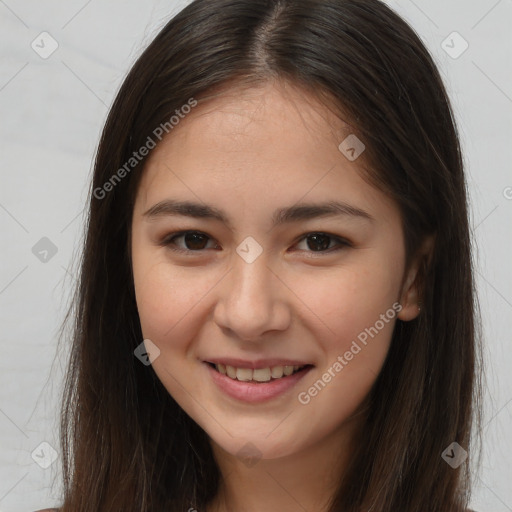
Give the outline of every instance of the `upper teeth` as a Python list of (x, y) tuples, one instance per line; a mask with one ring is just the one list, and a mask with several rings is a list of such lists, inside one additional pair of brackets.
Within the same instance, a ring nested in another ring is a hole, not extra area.
[(253, 380), (259, 382), (263, 382), (270, 381), (272, 377), (275, 379), (290, 375), (295, 371), (303, 367), (299, 366), (277, 366), (258, 369), (238, 368), (227, 365), (220, 364), (216, 364), (215, 367), (221, 373), (233, 379), (241, 381), (249, 381)]

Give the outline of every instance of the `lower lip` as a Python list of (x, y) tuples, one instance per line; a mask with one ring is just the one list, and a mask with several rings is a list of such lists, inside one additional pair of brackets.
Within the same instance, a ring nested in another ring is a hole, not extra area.
[(313, 367), (308, 366), (297, 372), (288, 376), (261, 383), (238, 381), (231, 378), (219, 372), (207, 363), (205, 363), (213, 380), (220, 389), (228, 395), (234, 398), (245, 402), (256, 403), (267, 401), (285, 393), (298, 383)]

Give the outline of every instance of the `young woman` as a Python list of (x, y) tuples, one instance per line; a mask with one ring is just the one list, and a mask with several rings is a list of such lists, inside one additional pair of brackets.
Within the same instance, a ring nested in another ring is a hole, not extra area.
[(62, 413), (64, 495), (60, 512), (166, 511), (463, 512), (469, 505), (471, 433), (479, 418), (479, 349), (464, 172), (456, 129), (447, 95), (431, 56), (412, 29), (379, 0), (195, 0), (167, 24), (133, 66), (111, 107), (96, 158), (80, 284), (73, 311), (74, 337)]

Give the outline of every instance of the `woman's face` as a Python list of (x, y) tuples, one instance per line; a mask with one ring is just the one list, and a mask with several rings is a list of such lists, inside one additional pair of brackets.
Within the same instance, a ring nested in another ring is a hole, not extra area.
[[(133, 275), (140, 321), (147, 349), (156, 345), (160, 352), (151, 365), (165, 387), (190, 417), (199, 424), (216, 444), (233, 455), (252, 450), (257, 457), (274, 458), (291, 455), (344, 432), (350, 418), (368, 393), (385, 360), (396, 319), (411, 320), (417, 313), (413, 288), (414, 266), (405, 273), (404, 241), (398, 208), (389, 198), (362, 179), (359, 173), (365, 154), (354, 160), (348, 138), (344, 153), (338, 147), (351, 132), (331, 112), (302, 91), (287, 86), (270, 84), (253, 90), (227, 90), (223, 95), (200, 104), (187, 115), (150, 155), (137, 193), (132, 226)], [(296, 366), (306, 368), (287, 376)], [(337, 207), (325, 208), (336, 201)]]

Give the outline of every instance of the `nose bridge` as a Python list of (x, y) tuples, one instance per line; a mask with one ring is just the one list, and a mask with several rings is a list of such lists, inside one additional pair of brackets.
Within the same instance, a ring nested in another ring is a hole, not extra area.
[(273, 287), (271, 282), (273, 274), (269, 268), (267, 259), (262, 255), (251, 263), (247, 262), (241, 258), (236, 257), (233, 267), (232, 277), (231, 296), (237, 299), (240, 304), (250, 302), (254, 308), (259, 304), (271, 300), (272, 289)]
[(279, 288), (278, 280), (269, 266), (268, 259), (262, 254), (250, 263), (237, 254), (234, 260), (232, 270), (227, 277), (227, 281), (223, 287), (216, 308), (216, 319), (218, 324), (233, 331), (242, 339), (255, 339), (268, 330), (280, 329), (284, 327), (287, 316), (284, 312), (284, 306)]

